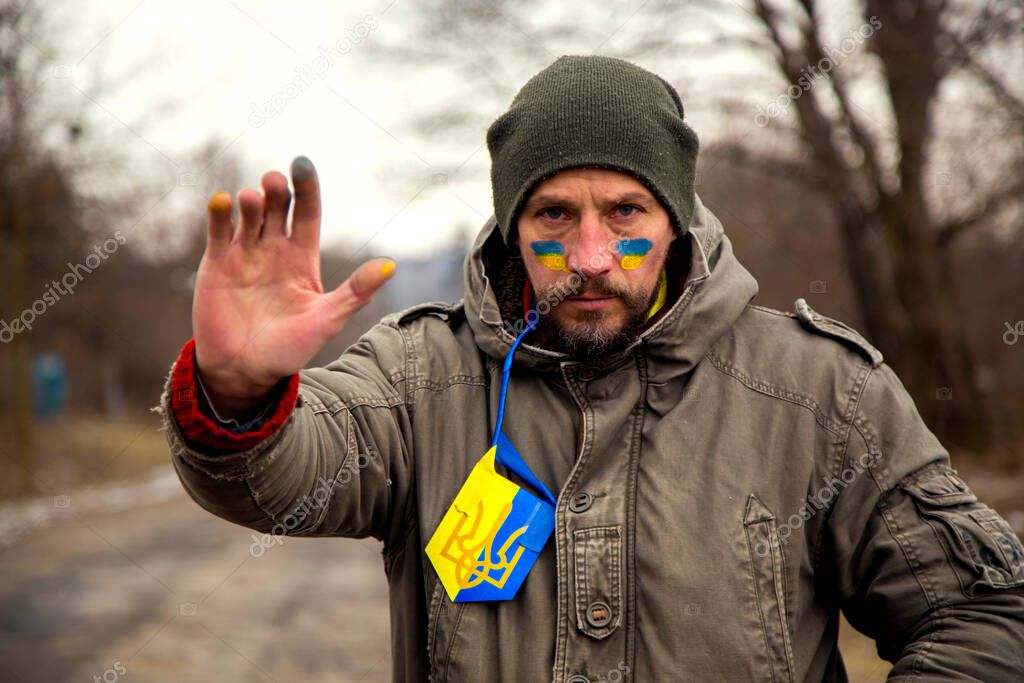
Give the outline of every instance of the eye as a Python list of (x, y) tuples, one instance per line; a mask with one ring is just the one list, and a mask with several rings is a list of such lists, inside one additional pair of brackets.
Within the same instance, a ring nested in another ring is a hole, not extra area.
[(629, 204), (621, 204), (615, 207), (615, 211), (619, 217), (628, 218), (632, 217), (640, 211), (639, 207)]
[(562, 208), (556, 207), (549, 207), (541, 210), (541, 215), (546, 218), (553, 220), (557, 220), (565, 214)]

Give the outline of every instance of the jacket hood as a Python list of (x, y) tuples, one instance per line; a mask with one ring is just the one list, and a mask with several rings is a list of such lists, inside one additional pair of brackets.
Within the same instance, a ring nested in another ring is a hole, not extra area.
[[(714, 342), (731, 327), (758, 290), (757, 282), (735, 256), (721, 223), (697, 198), (689, 230), (678, 239), (688, 241), (682, 248), (673, 250), (668, 269), (671, 285), (667, 305), (626, 349), (591, 365), (601, 369), (611, 369), (628, 360), (639, 344), (648, 356), (672, 364), (677, 372), (686, 372), (696, 365)], [(524, 330), (523, 291), (527, 276), (518, 248), (504, 243), (493, 215), (481, 229), (465, 261), (465, 311), (478, 347), (489, 356), (500, 361), (504, 359), (518, 331)], [(564, 363), (579, 363), (569, 355), (541, 347), (534, 332), (523, 339), (516, 356), (516, 364), (539, 371), (557, 371)]]

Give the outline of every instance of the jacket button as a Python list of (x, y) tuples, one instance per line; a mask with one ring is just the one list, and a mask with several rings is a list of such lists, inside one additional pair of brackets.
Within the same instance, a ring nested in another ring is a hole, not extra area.
[(577, 674), (568, 678), (566, 683), (590, 683), (589, 679), (582, 675)]
[(599, 628), (607, 626), (612, 621), (612, 612), (610, 606), (606, 603), (601, 601), (597, 601), (592, 603), (587, 607), (585, 616), (588, 623), (595, 628)]
[(586, 492), (581, 492), (574, 495), (569, 502), (569, 509), (575, 513), (581, 513), (587, 510), (591, 507), (593, 500), (592, 495)]

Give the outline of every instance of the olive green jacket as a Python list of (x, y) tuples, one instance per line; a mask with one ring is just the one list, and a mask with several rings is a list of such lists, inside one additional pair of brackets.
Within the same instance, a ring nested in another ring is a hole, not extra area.
[(876, 639), (880, 655), (893, 663), (892, 680), (1024, 681), (1024, 549), (1005, 521), (967, 489), (881, 354), (848, 327), (812, 312), (801, 299), (792, 315), (752, 305), (757, 283), (737, 260), (718, 220), (701, 205), (670, 269), (679, 276), (670, 301), (628, 350), (588, 367), (525, 339), (515, 358), (504, 429), (535, 473), (558, 497), (555, 531), (513, 601), (452, 603), (423, 552), (426, 543), (493, 434), (503, 361), (522, 313), (523, 268), (516, 252), (505, 247), (491, 218), (466, 260), (465, 299), (457, 304), (427, 304), (384, 318), (331, 365), (302, 372), (297, 406), (283, 428), (250, 451), (205, 455), (185, 443), (173, 418), (165, 420), (173, 461), (187, 492), (204, 508), (225, 519), (262, 531), (281, 530), (300, 536), (374, 537), (381, 540), (390, 592), (394, 678), (399, 681), (845, 681), (837, 640), (840, 609), (854, 627)]

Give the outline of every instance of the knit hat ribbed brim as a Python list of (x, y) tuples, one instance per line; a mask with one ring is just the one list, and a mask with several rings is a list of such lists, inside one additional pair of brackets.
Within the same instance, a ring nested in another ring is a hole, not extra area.
[(515, 97), (508, 110), (492, 123), (487, 132), (495, 215), (505, 242), (509, 244), (518, 214), (533, 188), (541, 181), (564, 169), (585, 166), (603, 167), (628, 172), (644, 183), (665, 207), (678, 233), (687, 231), (694, 209), (695, 166), (699, 143), (695, 132), (685, 123), (683, 106), (676, 90), (661, 77), (622, 59), (596, 56), (563, 56), (530, 79)]

